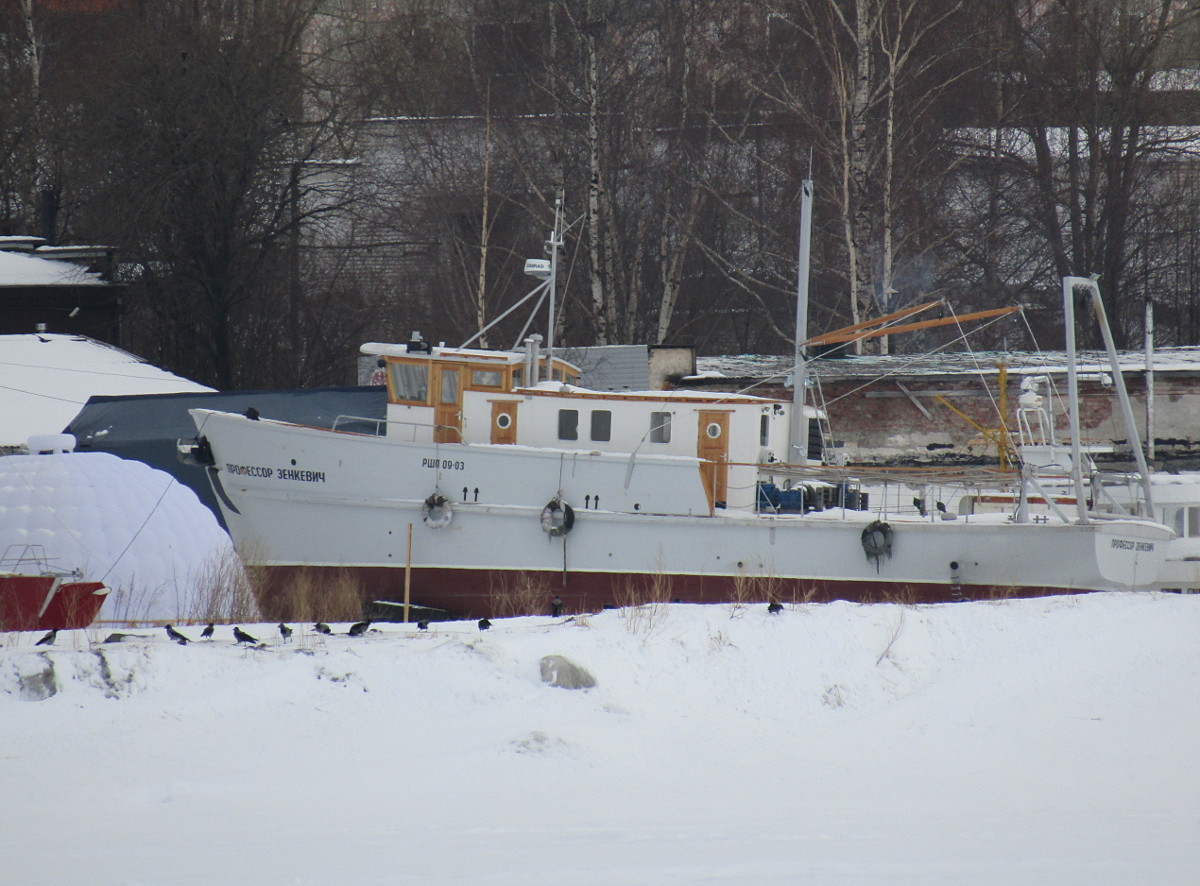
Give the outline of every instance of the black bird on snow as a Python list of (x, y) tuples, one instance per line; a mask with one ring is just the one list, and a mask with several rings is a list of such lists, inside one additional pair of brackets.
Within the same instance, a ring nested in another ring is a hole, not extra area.
[(207, 639), (212, 639), (215, 629), (215, 625), (211, 623), (204, 628), (201, 634), (202, 638)]
[(783, 611), (783, 605), (776, 601), (772, 601), (768, 607), (768, 612), (772, 614), (777, 614)]
[(947, 513), (947, 507), (945, 503), (941, 501), (937, 501), (935, 505), (938, 511), (943, 514)]
[(281, 636), (284, 642), (289, 642), (293, 632), (289, 626), (283, 623), (279, 623), (278, 628)]
[(237, 643), (249, 643), (256, 644), (258, 640), (246, 632), (242, 631), (239, 626), (235, 626), (233, 631), (234, 637)]
[(417, 626), (419, 630), (424, 631), (428, 630), (429, 624), (428, 620), (422, 620), (417, 622)]
[(329, 625), (322, 622), (314, 623), (313, 630), (318, 633), (327, 635), (333, 633)]
[(59, 629), (55, 628), (50, 630), (47, 634), (37, 641), (36, 645), (52, 645), (55, 643), (58, 630)]
[(167, 634), (170, 639), (176, 642), (180, 645), (186, 645), (190, 641), (187, 637), (177, 630), (170, 624), (166, 624), (165, 629)]
[(921, 516), (923, 517), (927, 515), (927, 508), (924, 498), (914, 497), (912, 501)]
[(480, 631), (484, 631), (490, 628), (492, 624), (487, 618), (483, 618), (479, 620), (478, 625)]
[(372, 623), (368, 620), (355, 623), (350, 627), (348, 632), (349, 636), (360, 636), (364, 634)]

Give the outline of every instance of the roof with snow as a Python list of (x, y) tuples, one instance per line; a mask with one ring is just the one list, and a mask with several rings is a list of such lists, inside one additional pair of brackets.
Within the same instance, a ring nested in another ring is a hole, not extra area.
[(28, 254), (0, 250), (0, 287), (108, 285), (100, 275), (72, 262), (50, 259)]
[(0, 451), (21, 448), (32, 434), (61, 432), (79, 412), (90, 397), (97, 395), (159, 394), (209, 391), (213, 389), (188, 380), (154, 366), (132, 354), (86, 337), (48, 334), (0, 335)]

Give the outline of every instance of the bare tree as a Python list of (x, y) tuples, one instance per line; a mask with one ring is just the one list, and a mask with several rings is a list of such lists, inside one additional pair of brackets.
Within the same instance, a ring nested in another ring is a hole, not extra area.
[[(1179, 49), (1195, 38), (1198, 9), (1182, 0), (1064, 0), (1051, 4), (1022, 0), (989, 5), (990, 26), (979, 30), (987, 39), (995, 97), (981, 117), (990, 136), (960, 146), (974, 173), (968, 181), (988, 184), (962, 205), (979, 207), (981, 199), (1003, 214), (992, 218), (1010, 229), (1023, 223), (1025, 234), (1008, 242), (1008, 249), (979, 255), (991, 286), (1005, 281), (1022, 289), (1051, 289), (1061, 276), (1099, 274), (1110, 320), (1119, 343), (1126, 344), (1140, 331), (1142, 297), (1151, 295), (1157, 239), (1176, 224), (1179, 205), (1195, 205), (1177, 172), (1197, 163), (1196, 146), (1200, 128), (1179, 125), (1180, 114), (1168, 104), (1171, 81), (1181, 78)], [(1009, 254), (1015, 248), (1042, 259), (1034, 263)], [(1013, 278), (1017, 268), (1023, 268), (1026, 283)]]
[(266, 383), (273, 374), (274, 353), (295, 354), (306, 335), (300, 253), (305, 235), (343, 206), (344, 186), (326, 161), (338, 159), (340, 112), (303, 46), (319, 3), (228, 4), (211, 2), (151, 5), (129, 20), (109, 101), (113, 112), (100, 122), (114, 173), (106, 198), (125, 207), (114, 230), (128, 260), (136, 262), (140, 350), (176, 370), (224, 388)]

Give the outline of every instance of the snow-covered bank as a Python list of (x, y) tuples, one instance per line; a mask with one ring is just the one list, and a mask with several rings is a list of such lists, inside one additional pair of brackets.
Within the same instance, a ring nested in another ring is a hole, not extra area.
[[(429, 632), (388, 624), (362, 638), (316, 635), (305, 625), (284, 645), (273, 625), (242, 626), (269, 644), (257, 650), (234, 645), (231, 627), (218, 627), (216, 640), (177, 646), (159, 629), (120, 644), (92, 645), (105, 631), (63, 633), (49, 651), (31, 634), (0, 635), (0, 782), (4, 787), (0, 850), (6, 881), (17, 883), (430, 884), (834, 884), (1192, 884), (1200, 860), (1200, 598), (1162, 595), (1094, 595), (926, 607), (815, 605), (769, 615), (764, 607), (670, 606), (565, 619), (501, 619), (485, 634), (472, 623), (435, 624)], [(542, 684), (539, 661), (560, 654), (590, 671), (599, 685), (585, 692)], [(55, 693), (41, 702), (30, 689), (39, 676)]]

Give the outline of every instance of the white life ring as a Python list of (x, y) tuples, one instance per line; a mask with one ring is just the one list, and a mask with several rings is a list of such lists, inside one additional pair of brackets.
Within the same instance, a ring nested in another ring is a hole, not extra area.
[(447, 499), (438, 493), (433, 493), (425, 500), (422, 507), (424, 521), (430, 528), (437, 529), (446, 527), (451, 523), (453, 516), (451, 504)]
[(571, 531), (574, 524), (574, 510), (566, 503), (559, 498), (555, 498), (546, 505), (541, 514), (541, 528), (549, 535), (553, 537), (564, 536)]

